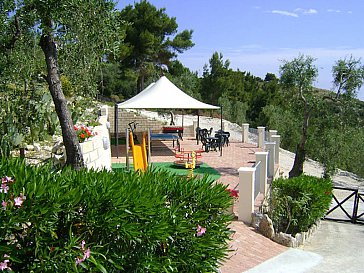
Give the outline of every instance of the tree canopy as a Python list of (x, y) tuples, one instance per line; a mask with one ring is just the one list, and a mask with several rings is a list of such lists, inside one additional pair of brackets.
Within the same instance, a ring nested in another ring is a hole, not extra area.
[(347, 97), (356, 97), (357, 93), (356, 93), (358, 89), (362, 86), (364, 79), (364, 65), (362, 65), (360, 59), (356, 59), (352, 56), (348, 57), (350, 58), (340, 59), (335, 63), (332, 69), (332, 73), (334, 80), (333, 82), (336, 89), (336, 100), (344, 93)]
[[(61, 85), (61, 74), (68, 77), (81, 94), (94, 96), (96, 89), (94, 83), (95, 73), (102, 58), (112, 50), (117, 49), (121, 39), (122, 24), (116, 20), (113, 1), (99, 1), (95, 2), (83, 1), (26, 0), (16, 1), (8, 0), (2, 3), (0, 13), (3, 20), (0, 26), (2, 37), (0, 38), (1, 66), (5, 68), (0, 75), (5, 82), (9, 83), (9, 78), (23, 66), (27, 73), (21, 73), (22, 79), (15, 79), (15, 83), (19, 80), (28, 81), (26, 80), (46, 81), (54, 102), (55, 108), (62, 130), (63, 139), (67, 154), (67, 163), (76, 168), (83, 167), (83, 161), (78, 141), (73, 128), (73, 123)], [(38, 61), (36, 54), (43, 53), (43, 61)], [(16, 62), (16, 59), (23, 58), (23, 62)], [(29, 46), (34, 50), (29, 55)]]
[(177, 53), (181, 53), (190, 48), (194, 45), (191, 39), (193, 31), (187, 30), (177, 33), (178, 24), (175, 17), (169, 17), (166, 13), (164, 8), (158, 9), (147, 1), (142, 1), (134, 4), (134, 6), (129, 5), (120, 12), (120, 18), (128, 23), (126, 29), (125, 43), (122, 52), (117, 58), (121, 63), (123, 70), (132, 69), (138, 74), (137, 89), (140, 92), (144, 87), (144, 81), (145, 77), (153, 73), (154, 70), (161, 71), (164, 65), (168, 67), (173, 59), (177, 56)]

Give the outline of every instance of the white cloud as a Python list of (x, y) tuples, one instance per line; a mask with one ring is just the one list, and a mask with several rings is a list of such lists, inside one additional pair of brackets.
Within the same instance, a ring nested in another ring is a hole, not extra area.
[(338, 13), (336, 14), (342, 13), (351, 14), (354, 12), (350, 10), (346, 11), (344, 11), (336, 9), (328, 9), (327, 12), (330, 13)]
[(341, 13), (342, 11), (341, 10), (329, 9), (328, 8), (327, 12), (334, 13)]
[(305, 15), (311, 15), (316, 14), (319, 12), (315, 9), (311, 9), (313, 8), (307, 9), (298, 8), (294, 10), (297, 13), (301, 13)]
[(272, 10), (271, 13), (275, 14), (279, 14), (281, 15), (295, 17), (299, 17), (297, 13), (296, 15), (296, 13), (282, 10)]
[(313, 8), (307, 9), (298, 8), (293, 11), (294, 12), (283, 10), (273, 10), (268, 12), (275, 14), (276, 14), (293, 17), (299, 17), (299, 14), (307, 15), (311, 15), (316, 14), (319, 12), (315, 9), (311, 9)]

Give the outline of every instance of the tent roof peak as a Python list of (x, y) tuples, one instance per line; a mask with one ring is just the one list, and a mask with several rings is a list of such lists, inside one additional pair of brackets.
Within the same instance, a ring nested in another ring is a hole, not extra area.
[(220, 109), (220, 107), (208, 104), (201, 102), (190, 96), (185, 93), (173, 84), (166, 76), (162, 76), (159, 80), (151, 84), (137, 95), (126, 101), (118, 104), (118, 108), (141, 109)]

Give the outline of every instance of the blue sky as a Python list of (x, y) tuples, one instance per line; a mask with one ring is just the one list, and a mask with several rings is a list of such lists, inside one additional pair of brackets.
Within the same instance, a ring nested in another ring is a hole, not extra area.
[[(301, 54), (310, 55), (318, 59), (315, 63), (319, 70), (319, 76), (317, 81), (314, 85), (321, 88), (332, 89), (332, 67), (338, 59), (351, 56), (364, 59), (364, 37), (363, 33), (364, 19), (364, 0), (308, 0), (304, 1), (292, 0), (198, 0), (150, 0), (149, 2), (158, 8), (166, 8), (167, 15), (175, 17), (179, 26), (179, 31), (192, 28), (195, 47), (179, 55), (178, 59), (186, 66), (195, 71), (202, 73), (204, 65), (208, 63), (214, 51), (224, 54), (224, 60), (229, 59), (231, 68), (250, 72), (254, 75), (264, 78), (267, 72), (275, 73), (279, 77), (279, 67), (283, 60), (290, 60)], [(130, 0), (124, 1), (120, 0), (117, 6), (119, 10), (128, 4), (132, 4), (136, 1)], [(357, 96), (364, 101), (364, 87)]]

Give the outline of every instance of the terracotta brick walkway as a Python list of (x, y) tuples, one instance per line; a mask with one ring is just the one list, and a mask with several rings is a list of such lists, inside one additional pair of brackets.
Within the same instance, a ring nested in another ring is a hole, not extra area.
[[(288, 248), (277, 244), (256, 232), (254, 229), (239, 221), (233, 221), (229, 227), (234, 231), (230, 245), (230, 251), (228, 257), (223, 263), (220, 269), (222, 273), (241, 273), (279, 254)], [(202, 153), (202, 161), (217, 170), (221, 175), (220, 182), (233, 188), (239, 183), (239, 178), (238, 171), (239, 167), (252, 166), (255, 162), (255, 157), (254, 153), (261, 150), (252, 144), (237, 142), (230, 142), (229, 146), (223, 148), (222, 157), (219, 152), (212, 151), (208, 153)], [(152, 162), (172, 162), (175, 160), (171, 142), (159, 142), (152, 145)], [(193, 138), (186, 138), (181, 142), (181, 146), (185, 151), (201, 149), (201, 144), (198, 146)], [(125, 146), (121, 146), (119, 152), (119, 158), (115, 158), (116, 152), (114, 148), (113, 152), (112, 163), (125, 163)], [(236, 215), (238, 211), (234, 211)]]

